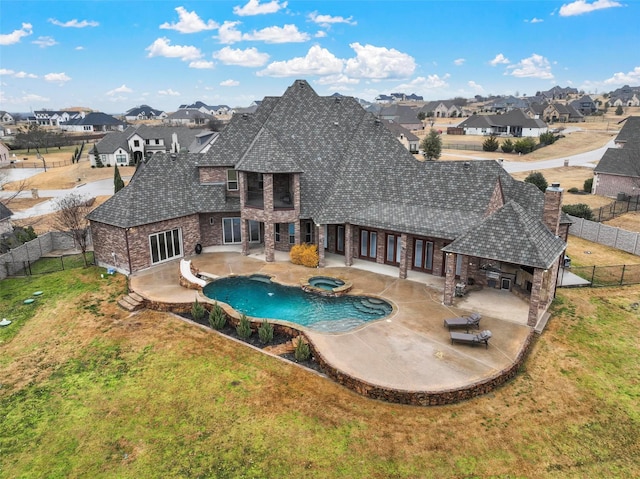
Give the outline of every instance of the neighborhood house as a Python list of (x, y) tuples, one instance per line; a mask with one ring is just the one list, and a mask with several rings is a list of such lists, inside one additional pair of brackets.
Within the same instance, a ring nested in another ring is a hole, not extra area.
[(340, 255), (347, 267), (357, 260), (392, 265), (401, 279), (411, 270), (445, 278), (443, 304), (452, 305), (457, 283), (507, 290), (530, 300), (528, 324), (534, 327), (546, 312), (554, 296), (559, 263), (565, 249), (568, 225), (561, 213), (562, 191), (556, 184), (543, 193), (534, 185), (514, 180), (496, 161), (418, 161), (374, 114), (367, 113), (353, 97), (319, 97), (305, 80), (297, 80), (279, 97), (266, 97), (254, 113), (236, 114), (207, 153), (170, 152), (153, 155), (140, 164), (129, 185), (89, 214), (97, 264), (128, 274), (196, 253), (209, 246), (230, 245), (246, 256), (253, 247), (263, 249), (267, 263), (274, 261), (275, 251), (288, 251), (292, 245), (309, 242), (318, 246), (320, 268), (324, 266), (326, 254)]

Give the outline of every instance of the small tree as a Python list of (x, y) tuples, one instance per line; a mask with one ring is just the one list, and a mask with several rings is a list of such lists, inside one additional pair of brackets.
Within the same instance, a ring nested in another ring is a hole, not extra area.
[(224, 311), (220, 305), (216, 301), (213, 307), (210, 312), (209, 317), (209, 323), (212, 328), (216, 330), (220, 330), (225, 327), (226, 321), (226, 315)]
[(498, 151), (497, 150), (499, 146), (499, 142), (494, 134), (491, 134), (489, 137), (484, 140), (482, 145), (483, 151), (492, 152)]
[(518, 140), (514, 143), (514, 151), (518, 153), (525, 154), (532, 152), (535, 148), (536, 144), (533, 138), (528, 137), (526, 138), (522, 138)]
[(100, 155), (98, 152), (97, 147), (98, 146), (94, 146), (92, 153), (94, 155), (96, 167), (100, 168), (104, 167), (104, 165), (101, 160)]
[(593, 220), (593, 213), (591, 209), (588, 205), (584, 204), (576, 204), (572, 205), (566, 205), (562, 206), (562, 211), (567, 214), (570, 215), (588, 220)]
[(538, 172), (533, 172), (526, 177), (524, 181), (533, 184), (537, 187), (543, 192), (545, 192), (548, 186), (547, 181), (542, 173)]
[(441, 138), (439, 134), (436, 130), (432, 128), (427, 135), (423, 140), (421, 144), (421, 149), (422, 147), (424, 157), (428, 160), (436, 160), (440, 158), (441, 154), (442, 146), (442, 142)]
[(509, 153), (513, 152), (514, 148), (514, 146), (513, 141), (509, 138), (505, 140), (504, 140), (501, 146), (502, 151), (505, 153)]
[(56, 211), (53, 222), (55, 228), (71, 237), (76, 245), (80, 248), (83, 258), (85, 267), (89, 265), (86, 257), (89, 235), (88, 220), (85, 218), (90, 211), (93, 200), (89, 200), (78, 194), (73, 193), (66, 196), (59, 198), (55, 201), (55, 205)]
[(124, 182), (121, 177), (117, 164), (115, 165), (114, 174), (114, 194), (118, 193), (125, 185)]
[(422, 111), (417, 114), (417, 118), (421, 121), (424, 121), (426, 119), (426, 115), (424, 111)]
[(553, 144), (556, 140), (556, 139), (555, 135), (551, 132), (544, 132), (546, 133), (542, 133), (539, 137), (539, 142), (540, 144), (549, 145)]
[(301, 362), (306, 361), (310, 358), (311, 354), (310, 348), (309, 344), (305, 342), (301, 336), (298, 336), (294, 341), (296, 342), (294, 352), (294, 356), (297, 362)]
[(621, 105), (618, 105), (615, 111), (615, 115), (621, 116), (624, 112), (623, 109)]
[(205, 316), (206, 311), (202, 305), (198, 302), (197, 297), (192, 305), (191, 312), (191, 313), (194, 320), (199, 321)]
[(252, 332), (251, 326), (247, 316), (243, 313), (240, 318), (238, 325), (236, 327), (236, 332), (240, 338), (247, 339), (251, 336)]
[(592, 192), (593, 184), (593, 178), (588, 178), (590, 179), (585, 180), (583, 187), (584, 192), (590, 193)]
[(260, 339), (263, 344), (268, 344), (273, 340), (274, 330), (273, 325), (265, 319), (263, 319), (262, 325), (258, 328), (258, 332)]

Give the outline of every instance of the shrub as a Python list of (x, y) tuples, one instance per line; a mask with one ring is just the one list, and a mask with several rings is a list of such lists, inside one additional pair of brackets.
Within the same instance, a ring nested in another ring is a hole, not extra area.
[(539, 137), (539, 143), (545, 145), (549, 145), (553, 144), (556, 140), (556, 139), (555, 135), (551, 132), (544, 132), (546, 133), (542, 133)]
[(290, 258), (292, 263), (301, 265), (312, 268), (316, 268), (319, 263), (319, 258), (317, 249), (317, 245), (307, 244), (302, 244), (298, 245), (294, 245), (291, 249), (290, 254)]
[(576, 187), (573, 187), (568, 189), (568, 193), (575, 194), (579, 193), (580, 190)]
[(194, 320), (201, 320), (204, 316), (206, 311), (202, 305), (198, 302), (197, 298), (196, 297), (195, 301), (192, 306), (191, 311), (192, 316)]
[(509, 139), (505, 139), (507, 140), (504, 140), (501, 146), (501, 148), (504, 153), (509, 153), (513, 152), (514, 148), (513, 140)]
[(624, 112), (622, 106), (618, 105), (615, 111), (615, 115), (622, 115)]
[(590, 178), (584, 181), (583, 190), (588, 193), (590, 193), (592, 192), (593, 184), (593, 178)]
[(226, 321), (226, 315), (224, 311), (220, 305), (216, 302), (213, 307), (209, 314), (209, 323), (212, 328), (216, 330), (220, 330), (225, 327)]
[(306, 361), (310, 358), (311, 354), (310, 346), (305, 342), (301, 336), (296, 337), (296, 343), (294, 352), (294, 356), (297, 362), (302, 362)]
[(236, 327), (236, 331), (239, 337), (245, 339), (249, 338), (252, 333), (251, 325), (246, 315), (243, 313), (240, 318), (238, 325)]
[(582, 218), (589, 220), (593, 220), (593, 213), (591, 209), (588, 205), (584, 204), (576, 204), (574, 205), (566, 205), (562, 206), (562, 211), (567, 214), (577, 217)]
[(273, 325), (264, 319), (261, 325), (258, 329), (258, 333), (261, 341), (264, 344), (268, 344), (273, 340), (274, 330)]
[(514, 151), (518, 153), (525, 154), (529, 153), (535, 149), (536, 144), (533, 138), (528, 137), (526, 138), (522, 138), (518, 140), (514, 144)]
[(539, 172), (533, 172), (526, 177), (524, 181), (525, 182), (533, 184), (539, 188), (543, 192), (545, 192), (548, 186), (548, 184), (543, 174)]
[(499, 142), (496, 137), (495, 135), (490, 135), (489, 137), (484, 140), (482, 145), (483, 151), (492, 152), (497, 151), (497, 150), (499, 146)]

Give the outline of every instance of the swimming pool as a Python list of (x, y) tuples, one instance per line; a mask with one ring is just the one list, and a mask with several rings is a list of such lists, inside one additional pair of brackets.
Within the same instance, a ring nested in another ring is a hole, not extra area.
[(203, 290), (204, 295), (211, 299), (226, 303), (239, 312), (251, 317), (281, 320), (301, 325), (314, 330), (326, 332), (342, 332), (352, 329), (370, 321), (377, 320), (389, 315), (393, 310), (392, 305), (385, 300), (368, 296), (353, 296), (327, 297), (311, 292), (307, 292), (298, 287), (286, 286), (274, 282), (262, 275), (256, 276), (241, 276), (221, 278), (207, 284)]

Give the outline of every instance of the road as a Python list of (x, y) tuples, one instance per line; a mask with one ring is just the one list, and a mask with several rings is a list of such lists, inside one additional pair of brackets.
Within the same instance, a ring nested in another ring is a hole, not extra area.
[[(47, 214), (54, 212), (56, 199), (72, 193), (80, 194), (88, 198), (103, 195), (112, 195), (114, 190), (113, 179), (105, 179), (76, 186), (72, 189), (56, 190), (39, 190), (39, 196), (53, 199), (41, 203), (23, 211), (14, 213), (13, 218), (20, 219)], [(614, 146), (614, 140), (611, 140), (604, 146), (595, 150), (570, 156), (533, 162), (523, 162), (508, 160), (503, 160), (503, 168), (510, 173), (529, 171), (535, 171), (566, 166), (572, 166), (595, 167), (607, 149)], [(14, 181), (24, 179), (42, 172), (42, 169), (2, 169), (8, 176), (7, 181)], [(454, 154), (447, 153), (447, 156), (487, 162), (487, 158), (475, 157), (470, 155)], [(11, 196), (12, 192), (0, 190), (0, 198)], [(31, 197), (31, 190), (20, 193), (22, 197)]]

